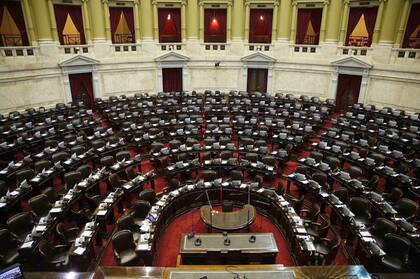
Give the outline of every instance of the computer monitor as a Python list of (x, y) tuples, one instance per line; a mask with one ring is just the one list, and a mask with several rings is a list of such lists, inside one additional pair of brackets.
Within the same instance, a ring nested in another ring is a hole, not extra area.
[(23, 270), (21, 268), (20, 264), (14, 264), (2, 270), (0, 270), (0, 279), (20, 279), (24, 278)]

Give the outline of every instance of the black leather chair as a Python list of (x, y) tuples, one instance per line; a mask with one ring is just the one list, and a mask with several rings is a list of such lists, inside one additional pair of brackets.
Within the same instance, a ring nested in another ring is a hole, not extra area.
[(330, 192), (330, 187), (328, 183), (328, 178), (327, 174), (326, 174), (322, 172), (316, 172), (312, 175), (312, 179), (317, 182), (318, 182), (325, 191)]
[(9, 230), (14, 236), (17, 239), (21, 242), (23, 242), (28, 234), (31, 233), (34, 223), (32, 213), (28, 212), (23, 212), (16, 214), (11, 217), (7, 220), (7, 225), (9, 229)]
[(338, 188), (340, 189), (336, 189), (333, 193), (336, 197), (337, 196), (342, 203), (347, 204), (350, 200), (348, 189), (344, 188)]
[(406, 266), (408, 261), (410, 246), (410, 241), (407, 239), (398, 235), (391, 233), (386, 234), (383, 242), (383, 249), (386, 254), (385, 256), (381, 258), (381, 263), (382, 267), (386, 269), (389, 272), (402, 272), (406, 271)]
[(137, 178), (137, 175), (134, 169), (136, 167), (132, 166), (130, 166), (126, 168), (125, 171), (126, 175), (129, 180), (133, 180), (136, 176)]
[(390, 193), (385, 193), (381, 194), (385, 197), (385, 200), (391, 204), (393, 204), (400, 200), (401, 199), (403, 195), (403, 191), (399, 188), (397, 187), (393, 187)]
[(70, 157), (68, 153), (63, 151), (59, 151), (61, 152), (58, 152), (52, 155), (52, 159), (53, 163), (56, 163), (66, 161)]
[(111, 167), (114, 163), (114, 159), (113, 156), (109, 156), (111, 155), (107, 156), (106, 156), (100, 159), (100, 163), (102, 167), (106, 167), (107, 168)]
[(6, 229), (2, 229), (1, 231), (0, 229), (0, 266), (7, 266), (12, 264), (18, 261), (19, 257), (19, 251), (18, 253), (19, 244), (20, 244), (14, 237), (10, 232), (10, 231)]
[(48, 198), (45, 194), (41, 194), (36, 196), (29, 199), (29, 208), (30, 206), (32, 212), (37, 219), (38, 219), (44, 216), (48, 215), (49, 211), (52, 207), (52, 206), (49, 202)]
[(78, 236), (80, 229), (79, 227), (74, 227), (66, 228), (64, 224), (65, 223), (58, 223), (56, 227), (56, 231), (58, 235), (65, 244), (70, 245), (73, 243)]
[(308, 209), (304, 208), (299, 211), (299, 215), (303, 218), (303, 223), (304, 221), (305, 226), (309, 226), (312, 223), (316, 223), (320, 214), (320, 208), (317, 204), (313, 204), (310, 209)]
[(350, 199), (349, 204), (349, 208), (355, 215), (354, 217), (355, 221), (366, 225), (367, 224), (369, 223), (371, 215), (370, 216), (369, 209), (369, 202), (367, 199), (359, 197), (354, 197)]
[(52, 245), (49, 241), (45, 240), (44, 240), (39, 243), (38, 249), (40, 253), (43, 258), (44, 263), (51, 268), (58, 268), (67, 266), (69, 261), (69, 255), (68, 251), (69, 249), (67, 245)]
[(356, 166), (350, 166), (350, 169), (349, 167), (348, 172), (351, 178), (354, 179), (359, 179), (359, 180), (361, 179), (363, 174), (362, 169)]
[(319, 258), (319, 260), (316, 264), (326, 265), (330, 265), (334, 260), (338, 252), (341, 242), (341, 240), (337, 233), (336, 234), (333, 230), (333, 237), (332, 239), (324, 238), (316, 238), (314, 242), (315, 248)]
[(314, 160), (318, 163), (322, 161), (323, 157), (323, 153), (315, 151), (313, 151), (310, 153), (310, 157), (314, 159), (316, 159)]
[(145, 219), (151, 208), (151, 204), (148, 201), (144, 200), (138, 200), (140, 201), (136, 201), (132, 207), (129, 212), (131, 212), (129, 214), (133, 217), (136, 224), (139, 224)]
[(212, 181), (213, 181), (217, 178), (217, 174), (216, 171), (212, 170), (204, 170), (203, 173), (203, 178), (205, 182)]
[(139, 258), (135, 250), (136, 246), (134, 242), (134, 238), (132, 232), (128, 230), (123, 230), (116, 232), (112, 238), (112, 242), (114, 253), (114, 255), (117, 260), (119, 264), (125, 266), (136, 265), (139, 259)]
[(82, 178), (83, 179), (88, 178), (92, 171), (92, 169), (89, 165), (85, 164), (87, 165), (82, 165), (78, 167), (76, 171), (77, 171), (81, 174)]
[(116, 157), (117, 161), (122, 161), (124, 159), (126, 161), (130, 160), (130, 152), (125, 150), (117, 152)]
[(28, 181), (36, 176), (36, 173), (31, 169), (23, 169), (16, 172), (16, 177), (17, 185), (19, 185), (25, 180), (27, 180), (27, 182), (30, 182)]
[(142, 191), (139, 193), (139, 200), (143, 200), (147, 201), (152, 205), (153, 205), (157, 202), (156, 193), (151, 189), (147, 189)]
[(307, 227), (306, 225), (306, 230), (309, 235), (322, 239), (322, 238), (326, 238), (331, 227), (331, 224), (329, 220), (322, 218), (320, 218), (320, 222), (316, 222), (308, 223)]
[(124, 180), (120, 180), (119, 175), (115, 173), (109, 176), (109, 185), (111, 189), (116, 189), (123, 185), (124, 184), (128, 182)]
[(293, 198), (291, 200), (292, 205), (295, 211), (295, 212), (299, 214), (299, 213), (302, 209), (305, 197), (304, 195), (303, 195), (298, 198), (297, 199)]
[(390, 233), (394, 233), (396, 232), (398, 228), (394, 223), (389, 220), (381, 217), (376, 219), (374, 224), (369, 230), (381, 247), (383, 245), (383, 241), (385, 237), (386, 234)]
[(407, 198), (401, 198), (395, 205), (394, 207), (398, 214), (405, 218), (406, 220), (410, 221), (416, 218), (418, 215), (417, 213), (419, 206), (416, 202)]
[(50, 161), (46, 160), (41, 160), (34, 163), (34, 168), (35, 172), (39, 173), (40, 172), (45, 169), (46, 170), (52, 167), (52, 163)]
[(0, 197), (2, 197), (6, 195), (8, 190), (9, 190), (5, 181), (0, 181)]
[(80, 172), (76, 171), (73, 171), (65, 173), (64, 178), (65, 186), (64, 186), (66, 190), (70, 190), (71, 189), (78, 183), (82, 180), (82, 176)]

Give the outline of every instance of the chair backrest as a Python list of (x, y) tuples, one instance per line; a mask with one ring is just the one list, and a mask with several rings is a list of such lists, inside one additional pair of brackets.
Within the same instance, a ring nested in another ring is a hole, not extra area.
[(321, 160), (322, 162), (323, 157), (323, 153), (318, 152), (316, 151), (312, 151), (310, 155), (311, 158), (315, 159), (315, 161), (319, 163)]
[(258, 160), (258, 154), (256, 153), (246, 153), (245, 158), (247, 160), (251, 162), (257, 162)]
[(68, 153), (63, 151), (59, 151), (61, 152), (58, 152), (52, 155), (52, 159), (54, 163), (61, 162), (65, 161), (66, 160), (70, 157)]
[(175, 178), (171, 178), (168, 183), (168, 190), (170, 191), (175, 190), (180, 187), (180, 183), (181, 184), (179, 180)]
[(34, 163), (34, 168), (37, 173), (40, 172), (44, 169), (48, 169), (52, 167), (52, 163), (50, 161), (46, 160), (41, 160)]
[(121, 151), (117, 152), (116, 157), (116, 158), (118, 161), (122, 161), (124, 158), (126, 161), (130, 159), (130, 152), (125, 150), (123, 151)]
[(50, 187), (48, 187), (42, 191), (42, 194), (46, 195), (48, 199), (49, 203), (51, 203), (51, 204), (55, 202), (58, 198), (57, 199), (57, 194), (54, 188)]
[(26, 180), (28, 181), (34, 177), (35, 177), (36, 174), (35, 174), (34, 170), (30, 169), (23, 169), (16, 172), (16, 179), (18, 186), (22, 181)]
[(351, 178), (356, 179), (358, 179), (362, 177), (362, 172), (361, 168), (360, 168), (356, 166), (350, 166), (350, 169), (349, 167), (348, 172)]
[(387, 255), (395, 257), (404, 261), (408, 255), (410, 247), (410, 241), (406, 238), (396, 234), (392, 233), (388, 233), (387, 235), (386, 233), (383, 243), (383, 249), (387, 254)]
[(77, 170), (81, 175), (82, 179), (84, 179), (88, 177), (91, 174), (92, 170), (92, 169), (89, 165), (85, 164), (87, 165), (81, 165), (81, 166), (77, 168)]
[(82, 176), (80, 172), (76, 171), (72, 171), (67, 173), (64, 175), (64, 178), (66, 189), (70, 189), (74, 187), (76, 184), (82, 180)]
[(396, 207), (396, 208), (399, 214), (405, 218), (407, 218), (413, 216), (416, 212), (418, 210), (419, 206), (416, 202), (410, 199), (406, 198), (402, 198), (397, 202)]
[(110, 167), (114, 164), (114, 160), (113, 156), (109, 156), (111, 155), (107, 156), (106, 156), (100, 159), (100, 163), (102, 167)]
[(127, 230), (123, 230), (116, 232), (112, 238), (112, 242), (113, 248), (117, 253), (121, 253), (123, 251), (136, 248), (135, 247), (134, 240), (132, 231)]
[(10, 249), (15, 248), (16, 248), (17, 243), (13, 237), (9, 230), (5, 229), (1, 229), (0, 232), (0, 244), (1, 242), (0, 249), (0, 255), (2, 255), (2, 256), (7, 253)]
[(142, 220), (146, 217), (149, 212), (151, 208), (151, 204), (148, 201), (144, 200), (140, 200), (136, 202), (135, 202), (133, 206), (130, 211), (131, 215), (133, 218), (138, 219), (142, 219)]
[(111, 188), (115, 189), (121, 186), (122, 184), (120, 179), (117, 173), (115, 173), (109, 176), (109, 181)]
[(217, 178), (217, 174), (216, 171), (212, 170), (204, 170), (203, 173), (203, 178), (205, 182), (210, 181), (212, 181), (216, 179)]
[(297, 199), (293, 206), (294, 209), (296, 213), (300, 212), (303, 206), (305, 196), (303, 195), (298, 199)]
[(241, 170), (232, 170), (230, 176), (231, 180), (241, 180), (242, 182), (243, 178), (243, 174)]
[(334, 170), (338, 168), (339, 168), (340, 164), (340, 160), (336, 157), (331, 156), (327, 156), (325, 160), (325, 164), (326, 162), (332, 170)]
[(352, 197), (349, 202), (349, 209), (357, 216), (365, 216), (369, 214), (369, 202), (367, 199), (359, 197)]
[(137, 175), (134, 170), (135, 167), (134, 166), (130, 166), (126, 168), (125, 171), (126, 174), (128, 179), (131, 180), (133, 180)]
[(403, 195), (403, 191), (399, 188), (397, 187), (393, 187), (391, 191), (391, 192), (386, 199), (389, 202), (395, 203), (399, 200), (400, 200)]
[(5, 196), (8, 190), (8, 189), (7, 185), (5, 181), (1, 181), (0, 179), (0, 197), (1, 197)]
[(34, 214), (39, 217), (43, 216), (48, 214), (48, 213), (51, 208), (48, 198), (45, 194), (41, 194), (31, 198), (29, 201), (29, 206)]
[(348, 203), (350, 198), (349, 199), (349, 194), (348, 189), (344, 188), (340, 188), (338, 189), (337, 189), (333, 192), (335, 196), (337, 196), (341, 202), (346, 204)]
[(139, 194), (139, 200), (143, 200), (147, 201), (152, 205), (156, 203), (156, 194), (153, 189), (148, 189), (141, 191)]
[(10, 231), (16, 235), (18, 235), (29, 232), (32, 230), (33, 224), (33, 218), (31, 213), (29, 212), (22, 212), (14, 215), (7, 220), (7, 225)]
[(374, 229), (374, 234), (382, 238), (388, 233), (394, 233), (397, 231), (397, 227), (394, 223), (389, 220), (385, 218), (380, 217), (375, 220)]
[(119, 231), (124, 230), (128, 230), (132, 231), (134, 230), (136, 226), (134, 222), (134, 219), (132, 215), (124, 215), (120, 217), (117, 222), (117, 227)]

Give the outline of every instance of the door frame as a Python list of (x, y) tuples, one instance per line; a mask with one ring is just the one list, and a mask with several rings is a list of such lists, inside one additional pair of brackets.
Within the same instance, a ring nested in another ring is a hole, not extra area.
[(73, 74), (92, 73), (92, 79), (93, 95), (94, 99), (102, 97), (99, 84), (99, 75), (97, 71), (97, 66), (99, 63), (99, 61), (82, 55), (77, 55), (77, 56), (59, 63), (59, 65), (62, 69), (63, 76), (64, 92), (64, 100), (67, 104), (67, 102), (73, 102), (72, 98), (71, 91), (69, 75)]
[(263, 93), (268, 93), (268, 69), (262, 68), (256, 68), (248, 67), (247, 70), (247, 80), (246, 91), (248, 91), (249, 78), (248, 73), (249, 75), (249, 71), (250, 69), (261, 70), (266, 70), (267, 75), (266, 80), (266, 92), (260, 92)]
[(154, 59), (156, 63), (157, 67), (156, 72), (156, 84), (157, 92), (163, 92), (163, 73), (162, 68), (182, 68), (182, 86), (183, 86), (182, 90), (186, 93), (189, 89), (189, 76), (188, 65), (189, 57), (183, 55), (175, 52), (170, 52), (160, 56)]
[(330, 89), (331, 93), (330, 97), (335, 100), (337, 96), (338, 84), (338, 80), (339, 74), (362, 76), (359, 94), (357, 103), (365, 103), (369, 77), (369, 70), (374, 66), (364, 61), (354, 57), (347, 57), (332, 62), (331, 65), (335, 67), (332, 73)]
[(273, 94), (273, 71), (274, 65), (277, 60), (271, 57), (266, 55), (258, 52), (251, 54), (240, 59), (243, 64), (242, 69), (242, 81), (239, 87), (241, 91), (247, 91), (248, 73), (248, 68), (263, 69), (267, 69), (268, 71), (267, 76), (267, 94)]

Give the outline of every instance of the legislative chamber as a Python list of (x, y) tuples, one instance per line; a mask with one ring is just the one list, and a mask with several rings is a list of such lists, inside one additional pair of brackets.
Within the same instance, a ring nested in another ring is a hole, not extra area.
[(106, 278), (225, 279), (316, 278), (420, 278), (420, 0), (0, 0), (0, 279), (37, 278), (77, 279)]

